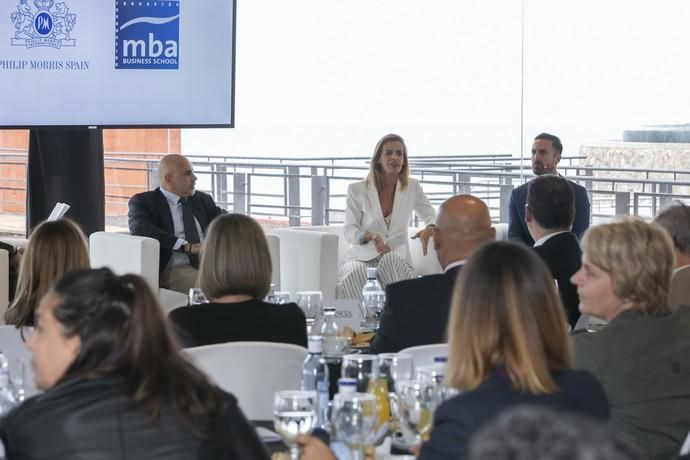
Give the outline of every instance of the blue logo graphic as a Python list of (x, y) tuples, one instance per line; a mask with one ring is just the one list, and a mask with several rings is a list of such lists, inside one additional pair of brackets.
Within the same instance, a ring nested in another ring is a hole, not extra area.
[(11, 41), (11, 46), (24, 46), (28, 48), (39, 47), (50, 47), (58, 49), (65, 46), (74, 47), (76, 43), (75, 39), (71, 38), (71, 33), (76, 23), (77, 15), (70, 12), (65, 2), (54, 3), (54, 0), (33, 0), (33, 7), (29, 4), (29, 0), (21, 0), (16, 11), (10, 14), (10, 18), (15, 28), (15, 33)]
[(146, 0), (128, 1), (116, 0), (116, 39), (115, 68), (120, 69), (179, 69), (179, 26), (180, 22), (179, 1), (160, 1)]

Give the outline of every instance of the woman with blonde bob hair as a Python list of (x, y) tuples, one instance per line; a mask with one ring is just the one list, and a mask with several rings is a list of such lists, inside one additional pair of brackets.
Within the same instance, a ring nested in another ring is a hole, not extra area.
[(180, 307), (170, 312), (169, 317), (186, 346), (197, 346), (234, 341), (264, 341), (290, 343), (307, 347), (305, 315), (295, 303), (276, 305), (261, 300), (269, 293), (272, 268), (267, 240), (261, 226), (253, 218), (239, 214), (226, 214), (213, 219), (203, 243), (199, 274), (201, 290), (210, 302), (199, 306)]
[(466, 457), (469, 439), (475, 431), (506, 408), (522, 404), (540, 405), (580, 413), (602, 419), (608, 418), (608, 404), (602, 388), (588, 372), (570, 370), (570, 351), (566, 319), (549, 270), (536, 253), (525, 247), (510, 242), (492, 242), (478, 249), (463, 267), (456, 283), (448, 326), (449, 347), (447, 384), (461, 390), (461, 394), (447, 401), (437, 408), (429, 441), (423, 444), (419, 459), (456, 459)]
[(46, 221), (36, 226), (30, 236), (20, 267), (16, 291), (14, 300), (5, 314), (5, 322), (19, 327), (34, 326), (34, 313), (41, 299), (48, 291), (51, 285), (64, 274), (73, 270), (90, 268), (87, 240), (79, 226), (68, 218), (50, 222)]
[(408, 240), (408, 224), (414, 211), (425, 226), (413, 238), (419, 238), (425, 255), (435, 217), (435, 212), (417, 180), (409, 177), (409, 164), (407, 148), (402, 137), (396, 134), (388, 134), (379, 140), (374, 150), (366, 180), (353, 183), (348, 187), (343, 237), (351, 245), (347, 261), (338, 268), (338, 276), (343, 288), (341, 295), (347, 298), (361, 299), (361, 290), (367, 278), (367, 268), (378, 268), (377, 276), (383, 287), (397, 281), (412, 278), (413, 270)]
[(669, 293), (674, 264), (673, 242), (662, 228), (639, 219), (628, 218), (621, 221), (589, 228), (582, 241), (582, 267), (570, 280), (577, 286), (581, 313), (605, 320), (609, 323), (602, 331), (573, 336), (574, 366), (591, 371), (601, 382), (609, 398), (613, 425), (631, 436), (647, 449), (652, 458), (670, 458), (678, 452), (690, 425), (690, 306), (679, 306), (672, 310), (669, 301)]

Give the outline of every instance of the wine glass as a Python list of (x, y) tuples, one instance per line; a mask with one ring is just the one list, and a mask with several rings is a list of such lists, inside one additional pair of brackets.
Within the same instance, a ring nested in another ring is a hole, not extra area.
[(298, 460), (299, 456), (299, 452), (296, 441), (297, 436), (310, 433), (315, 426), (317, 418), (316, 409), (316, 391), (297, 391), (287, 390), (276, 392), (274, 396), (274, 427), (277, 433), (280, 434), (283, 440), (290, 450), (291, 460)]
[(320, 311), (322, 307), (322, 293), (319, 291), (301, 291), (297, 293), (296, 302), (305, 314), (308, 328), (309, 331)]
[(406, 353), (382, 353), (378, 355), (379, 365), (379, 374), (381, 378), (385, 378), (388, 382), (388, 387), (389, 391), (395, 391), (395, 383), (400, 380), (410, 380), (413, 376), (413, 359), (411, 355)]
[(367, 393), (347, 393), (337, 395), (333, 402), (333, 412), (332, 425), (339, 440), (345, 443), (351, 451), (351, 460), (360, 460), (364, 459), (364, 448), (371, 443), (376, 417), (376, 404), (374, 395)]
[(288, 291), (275, 291), (273, 294), (271, 302), (275, 304), (285, 304), (290, 303), (291, 299), (290, 292)]
[(436, 395), (435, 386), (431, 384), (414, 380), (402, 380), (397, 382), (396, 387), (396, 399), (400, 417), (406, 429), (414, 435), (417, 442), (420, 442), (426, 439), (431, 428), (432, 422), (433, 412), (436, 406)]
[(189, 305), (198, 305), (208, 302), (204, 295), (200, 288), (189, 288)]
[(357, 391), (362, 393), (369, 391), (370, 383), (374, 381), (378, 378), (378, 364), (376, 355), (368, 354), (349, 354), (342, 357), (341, 372), (342, 377), (356, 378), (357, 382)]

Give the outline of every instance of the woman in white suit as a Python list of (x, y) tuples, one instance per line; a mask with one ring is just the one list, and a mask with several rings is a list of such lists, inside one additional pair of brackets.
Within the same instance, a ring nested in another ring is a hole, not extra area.
[(421, 242), (425, 254), (435, 218), (435, 212), (417, 180), (409, 177), (408, 155), (404, 141), (399, 135), (390, 134), (383, 137), (376, 146), (367, 179), (348, 186), (344, 231), (344, 237), (351, 245), (347, 261), (339, 269), (338, 275), (346, 298), (361, 299), (361, 290), (366, 280), (366, 267), (378, 267), (377, 276), (383, 288), (390, 283), (411, 278), (413, 273), (408, 242), (408, 226), (413, 210), (426, 226), (415, 235)]

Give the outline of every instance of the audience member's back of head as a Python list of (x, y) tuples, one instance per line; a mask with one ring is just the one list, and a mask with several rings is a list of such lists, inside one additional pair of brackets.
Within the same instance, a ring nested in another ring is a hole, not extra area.
[(558, 391), (550, 373), (570, 368), (570, 350), (564, 313), (550, 274), (543, 261), (528, 248), (510, 242), (492, 242), (484, 245), (471, 256), (458, 277), (452, 302), (448, 330), (449, 343), (448, 384), (462, 390), (473, 390), (490, 374), (504, 366), (515, 387), (523, 391), (537, 394)]
[(645, 460), (649, 458), (645, 451), (627, 436), (613, 429), (610, 425), (582, 416), (570, 413), (558, 412), (542, 407), (520, 406), (507, 410), (485, 426), (474, 435), (470, 444), (469, 460)]
[(527, 197), (527, 206), (533, 217), (542, 228), (547, 229), (569, 229), (572, 225), (575, 215), (575, 202), (574, 193), (570, 185), (566, 179), (552, 175), (542, 175), (529, 182)]
[(660, 212), (654, 219), (654, 223), (660, 226), (666, 230), (672, 238), (675, 248), (686, 256), (690, 257), (690, 208), (681, 202), (677, 202)]
[(199, 276), (201, 290), (210, 300), (227, 295), (248, 295), (255, 299), (262, 299), (269, 293), (272, 269), (270, 254), (266, 237), (260, 225), (253, 218), (240, 214), (219, 215), (211, 224), (204, 240)]
[(60, 325), (65, 337), (78, 337), (81, 344), (77, 355), (61, 379), (77, 377), (96, 378), (109, 375), (121, 377), (127, 384), (130, 400), (142, 408), (154, 421), (159, 416), (162, 404), (168, 402), (194, 432), (204, 432), (220, 409), (213, 387), (206, 378), (180, 355), (178, 345), (157, 301), (146, 282), (137, 275), (116, 276), (107, 268), (95, 270), (75, 271), (67, 274), (56, 283), (52, 291), (59, 299), (51, 312)]
[(41, 298), (46, 294), (53, 283), (65, 273), (74, 270), (89, 268), (88, 243), (82, 231), (77, 224), (68, 219), (61, 219), (56, 221), (40, 223), (31, 233), (20, 267), (15, 298), (5, 315), (6, 324), (13, 324), (18, 327), (34, 325), (34, 312)]

